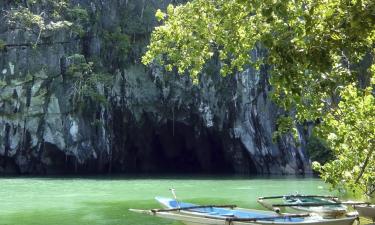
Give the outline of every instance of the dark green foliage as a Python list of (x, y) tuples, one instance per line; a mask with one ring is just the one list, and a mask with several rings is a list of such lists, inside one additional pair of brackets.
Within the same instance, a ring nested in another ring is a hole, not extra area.
[(122, 15), (121, 22), (120, 26), (123, 32), (128, 35), (131, 44), (131, 48), (129, 48), (128, 56), (129, 62), (135, 63), (139, 63), (141, 57), (145, 51), (145, 47), (149, 42), (151, 32), (156, 24), (155, 15), (156, 10), (150, 1), (143, 1), (142, 3), (139, 1), (129, 1)]
[(6, 44), (4, 40), (0, 39), (0, 51), (4, 50), (6, 46)]
[(312, 161), (316, 161), (322, 164), (324, 164), (334, 159), (334, 157), (333, 153), (329, 147), (328, 147), (326, 142), (325, 140), (314, 135), (313, 135), (307, 140), (307, 144), (306, 148), (310, 157)]
[(72, 21), (73, 21), (72, 27), (71, 28), (73, 32), (77, 34), (81, 37), (83, 37), (86, 31), (85, 30), (85, 26), (87, 26), (89, 22), (89, 16), (87, 10), (79, 6), (75, 6), (72, 8), (67, 10), (66, 15), (67, 20)]
[[(67, 71), (67, 78), (73, 82), (71, 99), (74, 111), (79, 112), (88, 111), (92, 111), (91, 107), (100, 104), (106, 105), (107, 101), (105, 96), (103, 92), (108, 85), (111, 81), (112, 77), (108, 74), (104, 73), (94, 72), (94, 62), (87, 62), (85, 57), (82, 55), (76, 54), (67, 58), (70, 64)], [(99, 90), (101, 86), (104, 90)]]
[(130, 39), (128, 35), (122, 32), (120, 28), (118, 28), (115, 32), (105, 31), (103, 32), (104, 48), (106, 53), (110, 53), (111, 54), (109, 58), (110, 58), (116, 61), (115, 63), (121, 68), (126, 62), (128, 58), (128, 54), (131, 48), (131, 46)]
[(141, 5), (137, 0), (133, 3), (129, 3), (123, 13), (122, 22), (121, 26), (123, 27), (125, 32), (131, 36), (138, 35), (143, 35), (148, 34), (152, 31), (155, 20), (154, 16), (156, 11), (150, 4), (147, 0)]
[(67, 75), (71, 77), (80, 78), (82, 78), (82, 76), (86, 76), (92, 73), (93, 62), (86, 62), (86, 60), (84, 56), (79, 54), (75, 54), (67, 58), (70, 64), (67, 71)]

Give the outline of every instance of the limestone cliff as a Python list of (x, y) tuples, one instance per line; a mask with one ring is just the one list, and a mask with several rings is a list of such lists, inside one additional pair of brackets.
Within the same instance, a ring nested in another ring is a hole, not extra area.
[[(218, 62), (212, 62), (205, 71), (198, 86), (193, 85), (188, 76), (165, 72), (159, 68), (147, 68), (140, 64), (140, 58), (149, 40), (149, 35), (156, 23), (153, 16), (157, 8), (165, 8), (170, 2), (177, 5), (178, 1), (158, 0), (143, 1), (137, 0), (94, 1), (82, 0), (75, 2), (88, 11), (89, 19), (83, 34), (77, 35), (65, 30), (43, 34), (38, 41), (38, 35), (25, 29), (13, 28), (0, 22), (0, 39), (4, 43), (0, 52), (0, 173), (40, 174), (67, 173), (141, 172), (224, 172), (270, 174), (298, 174), (310, 172), (310, 161), (304, 150), (305, 130), (300, 132), (300, 144), (295, 144), (291, 135), (286, 135), (274, 142), (271, 137), (276, 128), (276, 118), (284, 113), (273, 104), (268, 95), (271, 88), (268, 82), (267, 67), (257, 71), (250, 68), (241, 74), (224, 78), (218, 74)], [(87, 67), (77, 78), (71, 70), (79, 66)], [(12, 6), (5, 1), (0, 4), (3, 11)], [(253, 55), (259, 54), (254, 50)]]

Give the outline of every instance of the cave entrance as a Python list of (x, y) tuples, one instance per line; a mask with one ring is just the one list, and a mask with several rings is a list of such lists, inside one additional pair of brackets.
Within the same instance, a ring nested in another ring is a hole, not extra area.
[(153, 129), (151, 143), (151, 151), (149, 157), (152, 161), (154, 172), (165, 173), (204, 173), (209, 174), (222, 173), (234, 173), (234, 170), (230, 162), (226, 156), (221, 139), (221, 134), (213, 131), (207, 128), (197, 130), (193, 127), (183, 123), (170, 121), (154, 130)]

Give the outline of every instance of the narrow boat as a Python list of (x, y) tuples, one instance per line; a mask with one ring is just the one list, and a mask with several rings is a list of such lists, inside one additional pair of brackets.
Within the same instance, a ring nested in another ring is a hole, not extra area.
[(293, 225), (297, 224), (310, 225), (352, 225), (357, 217), (349, 217), (337, 219), (325, 219), (318, 215), (302, 214), (278, 214), (274, 212), (238, 208), (233, 205), (220, 206), (210, 205), (199, 205), (177, 201), (178, 200), (167, 198), (157, 197), (156, 200), (164, 206), (164, 209), (143, 210), (131, 209), (131, 211), (180, 221), (188, 225), (267, 225), (271, 224), (278, 225)]
[(375, 221), (375, 205), (365, 204), (361, 205), (355, 205), (354, 207), (357, 211), (359, 214), (359, 216), (369, 218), (373, 220), (374, 223)]
[(338, 217), (345, 215), (347, 212), (347, 207), (339, 202), (337, 198), (328, 196), (313, 196), (293, 195), (283, 197), (286, 204), (297, 204), (291, 207), (297, 210), (308, 212), (314, 212), (323, 215), (323, 216)]
[(331, 218), (335, 218), (344, 216), (347, 212), (347, 208), (343, 203), (339, 202), (337, 198), (332, 196), (307, 195), (301, 195), (297, 194), (295, 195), (274, 196), (266, 197), (262, 197), (258, 198), (258, 202), (265, 206), (263, 200), (268, 199), (274, 199), (281, 198), (284, 202), (281, 204), (272, 204), (271, 206), (273, 210), (277, 210), (277, 207), (289, 207), (295, 210), (305, 212), (312, 213), (316, 213), (325, 217)]

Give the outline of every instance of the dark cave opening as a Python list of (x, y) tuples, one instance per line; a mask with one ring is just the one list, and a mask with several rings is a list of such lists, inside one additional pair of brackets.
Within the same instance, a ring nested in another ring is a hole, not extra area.
[[(216, 128), (209, 128), (198, 125), (194, 125), (170, 120), (162, 124), (155, 124), (152, 119), (145, 116), (141, 124), (135, 122), (130, 118), (126, 118), (127, 123), (114, 123), (113, 130), (114, 140), (110, 156), (103, 152), (98, 159), (85, 160), (84, 165), (78, 165), (78, 173), (137, 174), (203, 174), (257, 174), (255, 165), (248, 152), (239, 139), (234, 139), (229, 136), (227, 130), (220, 131)], [(121, 115), (125, 115), (119, 113), (114, 121), (124, 121)]]
[(232, 166), (225, 154), (219, 133), (213, 131), (206, 128), (198, 131), (194, 129), (194, 127), (181, 123), (169, 121), (168, 123), (155, 130), (153, 136), (151, 144), (152, 146), (152, 157), (157, 169), (157, 172), (168, 173), (207, 173), (211, 174), (220, 173), (233, 173), (234, 171)]
[(112, 172), (116, 173), (131, 172), (129, 173), (180, 174), (192, 174), (196, 173), (209, 174), (231, 174), (235, 172), (231, 160), (224, 148), (221, 137), (221, 133), (207, 128), (198, 128), (179, 122), (168, 121), (167, 123), (157, 126), (152, 126), (151, 123), (145, 122), (143, 126), (139, 127), (131, 133), (127, 132), (126, 138), (126, 143), (114, 153)]

